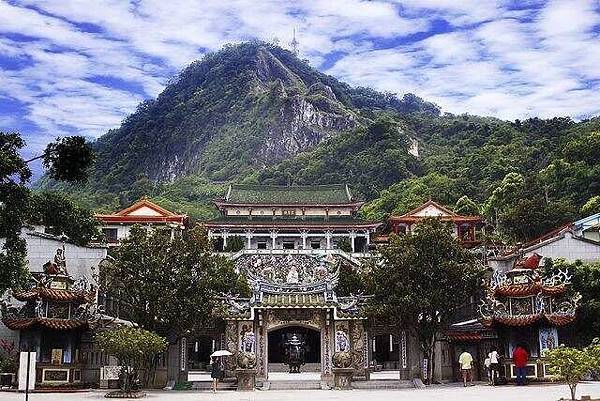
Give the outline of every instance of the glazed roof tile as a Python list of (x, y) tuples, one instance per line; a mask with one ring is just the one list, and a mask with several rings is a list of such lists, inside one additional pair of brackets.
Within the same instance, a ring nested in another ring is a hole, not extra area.
[(327, 185), (305, 186), (275, 186), (253, 185), (244, 185), (232, 184), (229, 189), (224, 201), (228, 203), (237, 204), (254, 204), (295, 205), (314, 204), (318, 205), (341, 204), (351, 204), (356, 202), (346, 185)]
[(34, 300), (38, 298), (55, 301), (72, 302), (82, 302), (80, 303), (90, 302), (94, 297), (94, 293), (83, 291), (75, 291), (60, 289), (55, 289), (43, 287), (36, 287), (29, 290), (17, 292), (13, 295), (16, 299), (21, 301)]
[(1, 321), (11, 330), (24, 330), (33, 327), (41, 327), (53, 330), (70, 330), (83, 328), (87, 328), (89, 323), (87, 321), (71, 319), (45, 318), (6, 318)]

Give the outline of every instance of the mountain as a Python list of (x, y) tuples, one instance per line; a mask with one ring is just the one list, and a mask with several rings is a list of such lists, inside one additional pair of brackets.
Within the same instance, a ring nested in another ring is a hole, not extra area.
[[(255, 42), (228, 46), (193, 63), (174, 79), (157, 98), (140, 104), (135, 112), (124, 120), (120, 128), (112, 130), (98, 140), (95, 145), (97, 160), (91, 182), (96, 183), (98, 188), (115, 191), (127, 188), (142, 175), (154, 182), (171, 182), (194, 173), (213, 181), (230, 180), (251, 169), (261, 168), (294, 156), (315, 146), (325, 139), (368, 123), (369, 118), (361, 113), (361, 105), (382, 94), (353, 88), (317, 71), (288, 51), (268, 44)], [(377, 101), (390, 103), (395, 100), (399, 109), (404, 104), (396, 99), (386, 99), (385, 95)], [(437, 112), (435, 106), (422, 102), (423, 106)]]
[(146, 101), (116, 129), (110, 131), (94, 144), (96, 159), (88, 185), (81, 187), (62, 187), (43, 179), (39, 187), (64, 189), (83, 205), (101, 210), (114, 209), (147, 194), (166, 207), (202, 219), (215, 214), (209, 200), (222, 195), (227, 182), (283, 185), (348, 183), (356, 194), (369, 202), (364, 209), (366, 217), (381, 219), (392, 213), (402, 213), (429, 198), (486, 214), (494, 225), (505, 227), (504, 233), (518, 240), (526, 239), (548, 228), (579, 215), (581, 209), (600, 193), (600, 167), (596, 150), (600, 150), (600, 122), (599, 118), (578, 122), (564, 117), (510, 121), (469, 115), (440, 114), (438, 107), (412, 94), (398, 96), (362, 87), (352, 87), (316, 70), (286, 50), (260, 41), (228, 46), (193, 63), (179, 74), (155, 100)]

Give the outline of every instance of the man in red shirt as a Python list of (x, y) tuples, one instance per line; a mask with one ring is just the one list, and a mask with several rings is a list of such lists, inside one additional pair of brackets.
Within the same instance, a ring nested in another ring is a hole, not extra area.
[(528, 360), (528, 354), (524, 347), (518, 345), (513, 352), (513, 362), (516, 368), (516, 379), (517, 385), (525, 385), (526, 373), (526, 367)]

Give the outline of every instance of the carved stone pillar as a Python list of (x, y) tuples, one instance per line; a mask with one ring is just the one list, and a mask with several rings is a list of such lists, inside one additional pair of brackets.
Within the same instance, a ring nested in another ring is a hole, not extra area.
[(362, 320), (357, 320), (351, 322), (351, 335), (352, 357), (354, 371), (356, 376), (361, 377), (365, 377), (366, 359), (365, 357), (367, 344), (365, 342), (365, 332)]

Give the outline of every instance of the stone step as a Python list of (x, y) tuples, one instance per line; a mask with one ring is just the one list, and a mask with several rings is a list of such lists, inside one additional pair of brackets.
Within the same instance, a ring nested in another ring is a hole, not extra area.
[[(235, 379), (229, 378), (222, 382), (219, 382), (218, 387), (218, 391), (225, 390), (237, 390), (237, 384)], [(192, 390), (212, 390), (212, 381), (193, 381), (192, 384)]]
[(277, 380), (275, 381), (270, 381), (263, 383), (263, 389), (276, 390), (315, 390), (322, 389), (322, 385), (320, 380)]
[(383, 380), (353, 381), (351, 386), (356, 389), (399, 389), (414, 388), (413, 382), (409, 380), (393, 380), (381, 379)]

